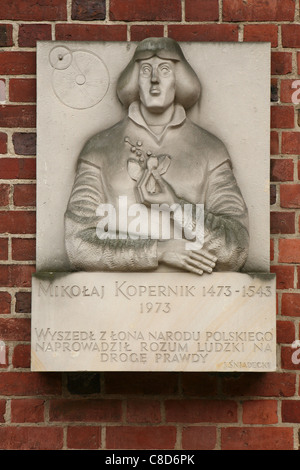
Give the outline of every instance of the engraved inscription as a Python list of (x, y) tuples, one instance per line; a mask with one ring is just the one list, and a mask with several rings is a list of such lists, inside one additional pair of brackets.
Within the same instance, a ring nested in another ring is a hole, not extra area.
[[(64, 352), (75, 353), (89, 351), (98, 354), (100, 362), (142, 362), (167, 363), (178, 362), (193, 363), (198, 362), (205, 363), (210, 353), (247, 353), (255, 351), (272, 351), (272, 342), (275, 335), (270, 331), (202, 331), (130, 331), (57, 331), (50, 328), (40, 330), (36, 328), (35, 333), (37, 339), (36, 350), (50, 353), (57, 352)], [(230, 368), (227, 362), (225, 368)]]

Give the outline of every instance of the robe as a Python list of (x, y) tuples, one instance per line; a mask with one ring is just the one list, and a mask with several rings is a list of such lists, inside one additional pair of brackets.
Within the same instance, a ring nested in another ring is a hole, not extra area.
[(183, 107), (177, 103), (172, 119), (159, 135), (149, 128), (142, 115), (137, 101), (130, 105), (127, 116), (112, 127), (96, 134), (84, 145), (79, 157), (75, 179), (65, 215), (65, 244), (72, 270), (95, 271), (133, 271), (154, 270), (158, 269), (157, 240), (150, 237), (136, 240), (128, 239), (100, 239), (97, 235), (96, 229), (99, 218), (97, 208), (102, 204), (118, 205), (119, 196), (126, 196), (129, 205), (137, 203), (136, 183), (128, 173), (128, 160), (134, 156), (128, 140), (133, 146), (137, 143), (145, 153), (156, 155), (169, 155), (171, 160), (168, 170), (162, 177), (171, 186), (182, 204), (204, 204), (205, 248), (217, 257), (215, 271), (239, 271), (243, 266), (247, 258), (249, 241), (247, 208), (233, 173), (231, 159), (225, 146), (217, 137), (198, 126), (187, 117)]

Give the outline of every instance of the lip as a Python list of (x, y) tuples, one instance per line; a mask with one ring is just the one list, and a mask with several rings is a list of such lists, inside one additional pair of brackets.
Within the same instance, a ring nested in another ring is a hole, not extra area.
[(155, 86), (152, 86), (150, 89), (150, 94), (153, 95), (159, 95), (161, 93), (159, 87)]

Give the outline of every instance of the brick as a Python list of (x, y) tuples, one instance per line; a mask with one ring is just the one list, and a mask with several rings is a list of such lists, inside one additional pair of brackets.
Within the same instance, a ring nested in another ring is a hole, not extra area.
[(125, 2), (122, 0), (111, 0), (110, 5), (109, 16), (112, 21), (118, 20), (125, 21), (181, 21), (181, 0), (174, 0), (171, 2), (168, 0), (128, 0)]
[(192, 426), (190, 427), (184, 427), (182, 431), (182, 448), (189, 450), (214, 450), (216, 443), (216, 428), (213, 426)]
[(97, 422), (101, 422), (105, 421), (112, 422), (120, 421), (122, 414), (121, 400), (103, 399), (105, 400), (97, 399), (92, 399), (88, 401), (84, 399), (80, 400), (68, 399), (57, 399), (51, 401), (50, 404), (49, 417), (51, 421), (72, 421), (85, 422), (90, 421)]
[(277, 190), (276, 185), (270, 185), (270, 205), (272, 205), (276, 204), (277, 194)]
[(62, 449), (63, 443), (63, 429), (56, 427), (46, 427), (36, 426), (37, 427), (28, 426), (24, 427), (10, 426), (0, 428), (0, 448), (4, 450), (58, 450)]
[(297, 55), (297, 70), (299, 76), (300, 74), (300, 52), (298, 52)]
[(36, 232), (35, 223), (36, 216), (35, 212), (29, 211), (28, 212), (24, 211), (7, 211), (3, 212), (0, 212), (0, 233), (25, 234), (33, 234)]
[(1, 24), (0, 27), (0, 47), (9, 47), (13, 46), (13, 40), (12, 35), (13, 29), (11, 24)]
[(295, 232), (295, 213), (293, 212), (271, 212), (270, 217), (270, 225), (271, 233), (274, 234), (294, 234)]
[(4, 400), (0, 400), (0, 423), (4, 423), (5, 421), (5, 417), (4, 417), (6, 410), (6, 401)]
[(0, 206), (3, 207), (7, 206), (9, 204), (10, 186), (9, 184), (0, 184)]
[(290, 79), (285, 79), (281, 80), (281, 86), (280, 99), (282, 103), (293, 103), (296, 99), (299, 103), (300, 101), (300, 80)]
[(150, 24), (152, 25), (132, 25), (130, 29), (131, 35), (131, 40), (134, 41), (140, 41), (146, 38), (151, 37), (163, 37), (164, 35), (164, 29), (163, 25), (154, 25)]
[(300, 316), (300, 293), (296, 293), (292, 292), (294, 293), (283, 293), (282, 296), (282, 304), (281, 311), (282, 315), (293, 316)]
[(32, 274), (34, 274), (36, 270), (34, 265), (10, 265), (9, 268), (9, 286), (14, 287), (31, 287), (31, 284)]
[(7, 265), (2, 265), (4, 266), (0, 266), (0, 285), (1, 287), (5, 286), (10, 287), (9, 270), (9, 266)]
[(156, 400), (138, 399), (132, 399), (127, 401), (127, 415), (126, 415), (128, 423), (153, 423), (157, 424), (161, 422), (160, 402)]
[(168, 36), (178, 41), (218, 41), (222, 42), (237, 41), (238, 39), (238, 28), (236, 25), (224, 24), (217, 24), (201, 25), (168, 25)]
[(72, 20), (92, 21), (93, 20), (104, 20), (106, 17), (106, 4), (105, 0), (72, 0), (72, 5), (71, 16)]
[(15, 294), (16, 300), (15, 309), (16, 313), (30, 313), (31, 311), (31, 293), (29, 292), (18, 292)]
[(259, 25), (249, 24), (244, 26), (244, 42), (270, 42), (272, 47), (278, 47), (278, 29), (277, 25), (271, 24), (261, 24)]
[(32, 132), (24, 133), (26, 132), (15, 132), (12, 137), (15, 153), (18, 155), (23, 155), (27, 156), (36, 154), (36, 133)]
[(293, 181), (294, 177), (294, 163), (292, 159), (271, 159), (271, 181)]
[(289, 128), (293, 128), (295, 123), (294, 122), (294, 108), (291, 106), (272, 106), (271, 109), (271, 128), (280, 128), (284, 129)]
[[(289, 346), (281, 346), (281, 368), (285, 370), (298, 371), (299, 371), (299, 367), (300, 367), (298, 362), (299, 360), (299, 354), (297, 350)], [(296, 358), (292, 355), (296, 354)]]
[(300, 132), (283, 132), (282, 135), (282, 153), (287, 154), (300, 154)]
[(289, 321), (284, 321), (280, 320), (278, 321), (277, 322), (277, 338), (276, 336), (277, 343), (292, 343), (295, 339), (295, 326), (293, 322)]
[(293, 450), (293, 429), (285, 427), (243, 427), (237, 428), (229, 427), (221, 430), (221, 449), (224, 450)]
[(154, 449), (158, 450), (163, 449), (174, 449), (176, 441), (176, 428), (171, 426), (139, 426), (141, 427), (136, 426), (132, 427), (128, 426), (111, 426), (106, 428), (106, 445), (107, 449), (134, 449), (136, 450), (143, 449), (141, 450)]
[(288, 400), (284, 400), (283, 402), (282, 400), (282, 420), (283, 422), (294, 423), (300, 423), (300, 402), (298, 401), (292, 400), (286, 401)]
[(9, 84), (9, 97), (11, 102), (21, 102), (32, 103), (36, 102), (36, 79), (31, 79), (11, 78)]
[(201, 21), (215, 21), (219, 19), (219, 11), (218, 0), (185, 0), (185, 17), (186, 21), (194, 21), (192, 22)]
[(0, 54), (0, 74), (3, 75), (21, 75), (25, 74), (28, 75), (36, 73), (36, 56), (35, 52), (13, 51), (2, 51)]
[(282, 36), (282, 45), (283, 47), (294, 48), (300, 48), (300, 25), (298, 24), (285, 24), (281, 26)]
[(243, 409), (243, 415), (242, 419), (244, 424), (262, 424), (266, 425), (271, 424), (275, 424), (278, 422), (277, 409), (277, 402), (274, 400), (249, 400), (242, 403)]
[(9, 396), (16, 395), (14, 396), (53, 395), (60, 394), (62, 386), (61, 383), (61, 374), (56, 373), (46, 374), (31, 372), (22, 372), (4, 372), (0, 374), (0, 395)]
[(271, 272), (276, 274), (276, 285), (277, 289), (286, 289), (293, 288), (294, 286), (294, 266), (281, 265), (277, 265), (277, 266), (274, 265), (269, 268)]
[(270, 261), (273, 261), (274, 259), (274, 241), (272, 238), (270, 241)]
[(148, 373), (138, 372), (132, 373), (128, 372), (124, 373), (121, 372), (117, 373), (105, 373), (105, 387), (106, 393), (111, 394), (115, 393), (122, 394), (172, 394), (178, 392), (178, 375), (175, 373), (163, 374), (165, 373), (153, 373), (149, 375)]
[(26, 318), (0, 318), (0, 338), (4, 341), (30, 341), (30, 320)]
[(289, 397), (295, 395), (295, 377), (293, 374), (285, 373), (275, 373), (272, 372), (267, 374), (254, 373), (248, 374), (242, 374), (238, 376), (230, 377), (223, 377), (222, 389), (225, 394), (230, 396), (273, 397)]
[(11, 297), (9, 293), (7, 292), (0, 292), (0, 314), (9, 314), (11, 309)]
[(14, 185), (14, 189), (13, 200), (15, 206), (20, 206), (18, 207), (27, 206), (35, 206), (36, 204), (36, 185), (34, 184), (17, 184), (19, 185)]
[(0, 126), (5, 127), (15, 127), (32, 128), (36, 127), (36, 109), (34, 105), (0, 105)]
[(56, 40), (64, 40), (87, 41), (126, 41), (127, 37), (127, 25), (96, 25), (86, 24), (88, 25), (80, 24), (57, 24), (55, 29), (56, 35)]
[(44, 399), (13, 399), (11, 402), (11, 423), (36, 423), (44, 421)]
[(237, 421), (237, 405), (233, 401), (219, 400), (205, 400), (192, 399), (188, 400), (166, 400), (165, 404), (166, 416), (166, 421), (169, 422), (195, 423), (206, 422), (215, 423), (219, 422), (230, 423)]
[(81, 450), (85, 449), (89, 450), (98, 449), (101, 445), (101, 428), (94, 426), (73, 426), (67, 428), (67, 445), (68, 449), (77, 449)]
[(0, 267), (0, 287), (31, 287), (31, 279), (32, 275), (35, 271), (35, 267), (31, 265), (4, 265)]
[(267, 0), (263, 1), (259, 0), (249, 0), (245, 1), (241, 0), (223, 0), (223, 21), (253, 21), (257, 22), (262, 21), (293, 21), (295, 14), (295, 0)]
[(271, 78), (271, 102), (276, 102), (276, 104), (279, 100), (278, 93), (278, 79), (276, 78)]
[(19, 344), (14, 348), (12, 362), (14, 368), (26, 368), (30, 369), (31, 359), (31, 346), (28, 344)]
[(36, 175), (36, 162), (35, 158), (28, 158), (24, 159), (20, 158), (0, 158), (0, 173), (3, 179), (34, 179)]
[(300, 239), (280, 239), (279, 242), (279, 262), (286, 263), (300, 263)]
[(274, 51), (272, 51), (271, 56), (271, 71), (272, 75), (285, 75), (292, 72), (293, 68), (292, 61), (292, 53), (288, 52)]
[(282, 184), (280, 187), (280, 206), (284, 208), (296, 208), (296, 209), (300, 208), (300, 184), (296, 184), (286, 185)]
[(39, 40), (52, 40), (52, 32), (50, 24), (21, 24), (19, 27), (18, 43), (20, 47), (36, 47), (36, 42)]
[(4, 132), (0, 132), (0, 154), (6, 154), (7, 152), (7, 134)]
[(297, 285), (297, 289), (300, 289), (300, 266), (297, 266), (297, 276), (298, 280)]
[(18, 0), (17, 2), (13, 2), (10, 0), (1, 0), (0, 17), (4, 20), (9, 19), (14, 20), (37, 21), (52, 21), (67, 20), (67, 15), (66, 0), (41, 0), (37, 2), (36, 0)]
[(7, 260), (8, 258), (8, 239), (4, 238), (0, 238), (0, 260)]
[(194, 396), (202, 396), (206, 397), (216, 395), (218, 390), (218, 382), (216, 376), (205, 373), (199, 373), (195, 374), (186, 372), (182, 377), (182, 390), (185, 395)]

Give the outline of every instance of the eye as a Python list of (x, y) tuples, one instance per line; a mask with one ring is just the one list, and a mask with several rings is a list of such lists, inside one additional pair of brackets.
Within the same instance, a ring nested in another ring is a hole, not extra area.
[(143, 64), (141, 67), (140, 72), (143, 76), (148, 77), (150, 76), (152, 71), (152, 67), (148, 64)]
[(167, 64), (161, 64), (159, 67), (160, 74), (163, 76), (165, 76), (169, 75), (172, 71), (169, 65)]

